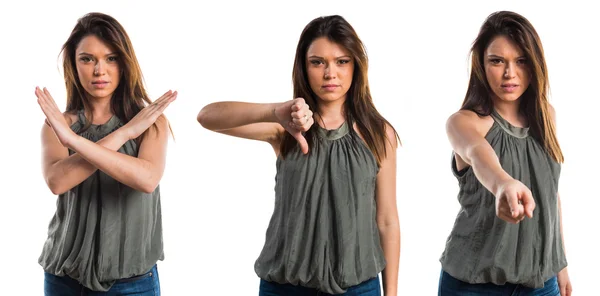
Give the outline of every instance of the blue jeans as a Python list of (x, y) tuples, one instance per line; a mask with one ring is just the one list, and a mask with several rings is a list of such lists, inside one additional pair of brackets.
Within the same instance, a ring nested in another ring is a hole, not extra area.
[(497, 285), (489, 283), (481, 284), (472, 284), (458, 280), (442, 270), (439, 283), (438, 296), (453, 296), (457, 295), (464, 296), (475, 296), (479, 295), (500, 296), (560, 296), (560, 293), (556, 277), (554, 277), (545, 282), (543, 288), (529, 288), (519, 284), (512, 284), (508, 283), (504, 285)]
[[(282, 284), (266, 281), (261, 279), (260, 283), (259, 296), (310, 296), (312, 295), (319, 296), (332, 295), (320, 291), (316, 289), (293, 285), (291, 284)], [(379, 279), (379, 275), (364, 282), (346, 289), (346, 293), (336, 295), (353, 296), (381, 296), (381, 291)]]
[(57, 276), (45, 272), (44, 289), (44, 295), (47, 296), (112, 296), (129, 295), (150, 296), (160, 296), (160, 287), (159, 278), (156, 264), (152, 269), (143, 275), (135, 276), (131, 278), (118, 280), (107, 292), (99, 292), (93, 291), (83, 286), (77, 281), (67, 276)]

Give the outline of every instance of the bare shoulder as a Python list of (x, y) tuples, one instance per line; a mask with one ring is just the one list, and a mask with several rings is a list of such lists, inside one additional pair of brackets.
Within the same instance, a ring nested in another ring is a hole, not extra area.
[(385, 123), (385, 129), (386, 137), (390, 145), (395, 149), (397, 149), (399, 144), (399, 139), (398, 135), (396, 131), (392, 126), (391, 124), (387, 123)]
[(556, 125), (556, 112), (554, 107), (550, 104), (548, 104), (549, 116), (549, 118), (554, 125)]
[[(384, 130), (386, 137), (386, 146), (390, 146), (394, 149), (397, 149), (400, 143), (398, 134), (391, 124), (389, 124), (386, 119), (384, 126)], [(354, 122), (353, 127), (354, 132), (358, 135), (361, 140), (365, 141), (365, 139), (363, 135), (358, 128), (357, 124), (355, 123)]]
[(469, 110), (460, 110), (450, 115), (446, 123), (446, 128), (448, 132), (452, 131), (463, 132), (475, 132), (481, 136), (485, 136), (493, 124), (493, 119), (489, 116), (481, 116), (473, 111)]
[[(168, 137), (171, 133), (170, 125), (168, 120), (164, 114), (161, 114), (157, 119), (154, 124), (155, 125), (150, 126), (146, 132), (146, 135), (151, 137), (154, 138), (158, 136), (159, 138)], [(146, 138), (145, 136), (142, 138)]]
[(157, 119), (155, 122), (158, 127), (161, 128), (168, 128), (169, 126), (169, 122), (165, 115), (163, 114), (161, 114)]
[(72, 112), (65, 111), (63, 114), (64, 117), (67, 122), (68, 125), (70, 126), (77, 122), (78, 121), (78, 117), (76, 113)]
[[(78, 115), (70, 112), (63, 112), (63, 116), (68, 126), (71, 126), (78, 121)], [(44, 129), (48, 129), (50, 130), (51, 128), (49, 124), (46, 119), (44, 119), (44, 123), (42, 126), (42, 131), (46, 130)]]

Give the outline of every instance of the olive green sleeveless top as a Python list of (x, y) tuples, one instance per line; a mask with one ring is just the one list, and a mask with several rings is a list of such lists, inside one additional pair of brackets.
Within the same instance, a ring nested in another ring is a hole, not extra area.
[(354, 130), (345, 123), (336, 130), (325, 130), (317, 125), (317, 136), (308, 155), (303, 155), (297, 145), (284, 159), (280, 156), (277, 160), (274, 212), (266, 233), (266, 241), (263, 249), (255, 264), (255, 271), (260, 278), (279, 283), (288, 283), (316, 289), (328, 293), (343, 293), (346, 288), (356, 285), (376, 276), (386, 266), (376, 223), (376, 210), (375, 189), (378, 167), (375, 157)]
[(443, 270), (459, 280), (471, 283), (490, 283), (501, 285), (507, 283), (520, 284), (534, 288), (543, 287), (545, 281), (553, 277), (567, 265), (561, 238), (557, 194), (561, 166), (548, 155), (542, 145), (529, 135), (528, 128), (515, 127), (494, 111), (491, 115), (495, 121), (485, 137), (495, 151), (503, 168), (507, 173), (527, 186), (532, 192), (536, 205), (532, 219), (526, 218), (518, 224), (510, 224), (497, 217), (495, 213), (495, 197), (477, 179), (471, 167), (458, 172), (453, 158), (453, 171), (458, 180), (459, 186), (458, 200), (461, 206), (453, 228), (447, 240), (446, 247), (440, 259)]
[[(48, 235), (39, 262), (45, 272), (59, 276), (68, 276), (78, 281), (84, 286), (95, 291), (107, 291), (116, 280), (142, 274), (151, 269), (158, 260), (163, 260), (163, 247), (160, 196), (159, 188), (149, 194), (135, 190), (117, 181), (98, 169), (94, 174), (72, 189), (58, 196), (56, 213), (49, 223)], [(78, 114), (79, 120), (70, 127), (73, 131), (83, 137), (94, 142), (103, 138), (123, 125), (116, 115), (106, 123), (101, 125), (91, 125), (89, 129), (80, 132), (86, 121), (82, 110)], [(129, 140), (117, 152), (137, 157), (138, 147), (134, 140)]]

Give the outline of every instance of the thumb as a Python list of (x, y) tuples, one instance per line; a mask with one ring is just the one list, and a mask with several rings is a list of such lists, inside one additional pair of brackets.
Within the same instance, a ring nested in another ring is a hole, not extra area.
[(299, 145), (303, 154), (307, 154), (309, 149), (308, 144), (305, 138), (301, 132), (295, 132), (297, 133), (292, 133), (292, 136), (295, 138)]
[(533, 212), (536, 206), (532, 194), (530, 190), (526, 190), (523, 194), (521, 199), (525, 210), (525, 214), (530, 218), (534, 217), (533, 216)]
[(508, 193), (506, 197), (511, 212), (511, 216), (514, 218), (518, 217), (520, 213), (520, 210), (518, 200), (519, 200), (517, 196), (511, 192), (512, 193)]

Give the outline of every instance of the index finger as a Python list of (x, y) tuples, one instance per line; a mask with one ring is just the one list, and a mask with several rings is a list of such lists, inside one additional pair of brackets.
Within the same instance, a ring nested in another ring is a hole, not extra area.
[(525, 210), (525, 214), (530, 218), (534, 217), (533, 216), (533, 212), (536, 206), (535, 203), (534, 199), (530, 190), (526, 190), (523, 194), (522, 199), (521, 199)]
[(158, 111), (162, 113), (170, 104), (171, 103), (177, 98), (177, 92), (174, 92), (169, 98), (169, 99), (162, 102), (158, 105)]
[(291, 107), (291, 110), (294, 111), (298, 111), (302, 109), (305, 104), (306, 104), (304, 99), (302, 98), (296, 98), (293, 103)]
[(507, 194), (506, 198), (508, 203), (511, 214), (512, 217), (515, 218), (519, 216), (520, 214), (520, 208), (518, 197), (512, 194)]
[(169, 90), (166, 92), (161, 96), (152, 103), (158, 104), (163, 101), (170, 97), (172, 94), (172, 90)]

